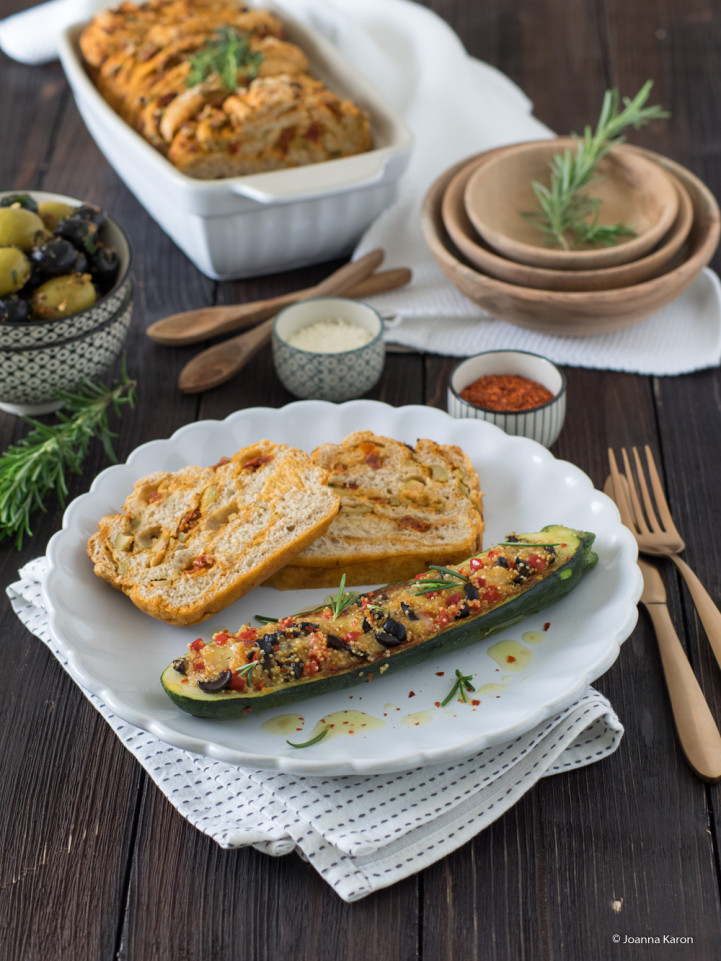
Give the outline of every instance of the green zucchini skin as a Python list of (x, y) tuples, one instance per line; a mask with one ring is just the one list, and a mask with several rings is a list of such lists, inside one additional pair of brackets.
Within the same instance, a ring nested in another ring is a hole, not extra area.
[(303, 678), (278, 687), (256, 692), (238, 692), (226, 690), (209, 695), (196, 687), (188, 693), (181, 674), (171, 664), (162, 673), (161, 682), (166, 693), (179, 708), (195, 716), (219, 719), (241, 718), (259, 710), (285, 706), (303, 698), (340, 690), (387, 675), (392, 671), (472, 645), (534, 614), (559, 600), (571, 591), (597, 562), (597, 556), (592, 549), (595, 534), (550, 524), (537, 533), (515, 535), (521, 541), (534, 541), (540, 544), (560, 541), (573, 545), (571, 556), (561, 565), (553, 568), (541, 579), (527, 587), (520, 586), (518, 593), (480, 614), (455, 621), (426, 639), (406, 648), (391, 651), (388, 656), (366, 665), (359, 665), (331, 676)]

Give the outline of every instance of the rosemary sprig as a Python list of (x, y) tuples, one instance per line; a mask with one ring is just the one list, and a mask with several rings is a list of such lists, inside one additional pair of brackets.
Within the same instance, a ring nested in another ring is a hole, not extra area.
[(231, 27), (225, 26), (218, 29), (215, 33), (217, 39), (209, 41), (206, 45), (196, 52), (190, 60), (190, 70), (185, 83), (189, 87), (196, 86), (211, 76), (217, 76), (228, 90), (235, 90), (238, 85), (238, 74), (242, 71), (248, 81), (254, 79), (264, 58), (262, 52), (252, 50), (248, 36)]
[(249, 688), (252, 680), (253, 671), (257, 666), (259, 662), (257, 661), (253, 661), (235, 670), (236, 675), (245, 679), (247, 688)]
[(108, 416), (111, 409), (117, 416), (122, 405), (134, 406), (136, 382), (128, 378), (124, 359), (120, 379), (111, 386), (87, 382), (73, 392), (58, 392), (64, 407), (56, 414), (57, 423), (48, 425), (31, 418), (22, 418), (32, 429), (29, 434), (7, 449), (0, 459), (0, 539), (12, 538), (17, 549), (21, 548), (25, 536), (32, 536), (30, 521), (35, 510), (47, 511), (47, 494), (54, 493), (63, 507), (68, 493), (66, 474), (68, 470), (79, 474), (93, 436), (100, 441), (110, 462), (116, 462), (111, 440), (117, 435), (109, 429)]
[(255, 620), (261, 623), (276, 623), (279, 618), (272, 616), (268, 616), (260, 614), (253, 615)]
[(616, 89), (606, 91), (595, 131), (589, 126), (585, 127), (583, 137), (572, 134), (576, 144), (575, 150), (568, 149), (552, 158), (549, 164), (551, 172), (550, 187), (534, 180), (532, 186), (540, 207), (540, 211), (522, 212), (521, 216), (535, 224), (545, 235), (547, 242), (559, 244), (565, 250), (594, 243), (613, 247), (621, 237), (634, 235), (634, 231), (625, 224), (603, 225), (598, 224), (601, 200), (579, 193), (582, 189), (598, 181), (597, 165), (609, 150), (625, 141), (620, 132), (629, 127), (639, 129), (651, 120), (668, 117), (669, 113), (658, 106), (645, 107), (653, 84), (649, 79), (633, 99), (623, 98), (623, 109), (619, 109), (619, 95)]
[(535, 542), (511, 541), (497, 542), (496, 546), (527, 547), (552, 547), (561, 546), (561, 542), (551, 542), (547, 543)]
[(415, 595), (418, 596), (453, 587), (459, 587), (463, 584), (469, 582), (469, 578), (457, 571), (444, 567), (436, 565), (429, 565), (429, 569), (439, 572), (438, 576), (425, 578), (417, 582), (418, 586), (423, 585), (421, 589), (415, 591)]
[(332, 620), (334, 621), (350, 606), (358, 600), (359, 595), (352, 592), (345, 592), (346, 576), (344, 572), (341, 579), (337, 596), (328, 598), (328, 606), (330, 606), (333, 613)]
[(456, 668), (455, 673), (457, 679), (451, 690), (447, 696), (442, 702), (441, 706), (445, 706), (452, 700), (457, 697), (465, 703), (468, 703), (467, 692), (475, 692), (475, 687), (470, 683), (474, 675), (464, 675)]
[(292, 742), (289, 740), (286, 741), (291, 747), (300, 749), (309, 747), (318, 743), (329, 733), (330, 728), (326, 726), (314, 737), (305, 742), (297, 743)]

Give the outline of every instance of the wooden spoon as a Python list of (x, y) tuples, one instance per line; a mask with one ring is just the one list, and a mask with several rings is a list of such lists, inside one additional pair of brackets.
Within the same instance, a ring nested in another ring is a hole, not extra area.
[[(189, 345), (225, 333), (250, 327), (278, 313), (281, 309), (306, 297), (318, 297), (318, 284), (312, 287), (257, 301), (241, 304), (205, 307), (174, 314), (155, 322), (145, 332), (156, 343), (172, 346)], [(344, 295), (353, 299), (361, 299), (406, 285), (411, 280), (411, 271), (407, 268), (398, 268), (390, 270), (377, 272), (347, 290)]]
[[(270, 317), (258, 326), (237, 336), (221, 342), (195, 356), (181, 371), (178, 382), (179, 389), (186, 393), (195, 393), (218, 386), (231, 378), (260, 350), (270, 337), (274, 318)], [(375, 250), (356, 261), (346, 264), (315, 287), (304, 292), (297, 300), (343, 294), (354, 285), (370, 276), (382, 262), (384, 255), (383, 250)]]

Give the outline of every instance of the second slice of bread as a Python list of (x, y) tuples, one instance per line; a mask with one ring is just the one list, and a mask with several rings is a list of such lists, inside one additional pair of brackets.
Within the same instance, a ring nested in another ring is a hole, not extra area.
[(328, 472), (329, 484), (341, 497), (341, 509), (326, 533), (268, 580), (271, 585), (284, 589), (338, 586), (344, 573), (347, 585), (374, 584), (406, 579), (423, 570), (431, 563), (442, 565), (459, 561), (481, 549), (483, 529), (482, 498), (478, 476), (467, 454), (456, 445), (442, 445), (428, 439), (419, 439), (415, 447), (366, 431), (357, 431), (348, 436), (341, 444), (323, 444), (312, 453), (313, 461)]
[(178, 626), (199, 623), (228, 606), (287, 563), (325, 531), (340, 508), (338, 494), (326, 485), (327, 473), (300, 450), (265, 440), (246, 448), (213, 467), (186, 467), (175, 472), (156, 472), (136, 482), (120, 513), (104, 517), (87, 547), (97, 575), (126, 594), (136, 606), (153, 617)]

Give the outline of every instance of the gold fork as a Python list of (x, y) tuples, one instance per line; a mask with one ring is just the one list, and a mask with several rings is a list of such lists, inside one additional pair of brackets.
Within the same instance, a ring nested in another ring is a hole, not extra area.
[(635, 473), (625, 448), (620, 449), (625, 475), (619, 471), (613, 450), (609, 448), (608, 453), (615, 500), (623, 522), (635, 536), (640, 552), (652, 556), (662, 556), (671, 560), (682, 575), (690, 592), (716, 658), (721, 667), (721, 613), (696, 575), (678, 554), (685, 549), (685, 543), (673, 521), (657, 469), (650, 448), (646, 445), (645, 452), (652, 497), (640, 456), (636, 447), (632, 448)]

